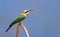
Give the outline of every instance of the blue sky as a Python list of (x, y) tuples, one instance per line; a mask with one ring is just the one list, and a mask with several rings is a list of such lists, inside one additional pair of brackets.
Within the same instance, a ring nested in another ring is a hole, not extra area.
[[(15, 33), (16, 29), (16, 26), (18, 25), (13, 26), (7, 33), (5, 31), (8, 27), (10, 23), (14, 20), (15, 20), (18, 15), (19, 14), (23, 11), (21, 10), (27, 9), (31, 9), (34, 11), (30, 12), (30, 13), (27, 17), (23, 22), (25, 25), (30, 31), (29, 30), (30, 36), (31, 37), (60, 37), (59, 33), (60, 35), (60, 0), (0, 0), (0, 37), (15, 37), (16, 31)], [(22, 28), (19, 35), (19, 36), (24, 37), (25, 37), (25, 34)]]

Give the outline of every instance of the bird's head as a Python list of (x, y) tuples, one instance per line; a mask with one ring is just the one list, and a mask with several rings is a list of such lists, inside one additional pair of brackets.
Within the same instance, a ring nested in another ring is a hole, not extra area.
[(31, 10), (23, 10), (22, 12), (27, 15), (28, 15), (30, 11), (33, 11)]

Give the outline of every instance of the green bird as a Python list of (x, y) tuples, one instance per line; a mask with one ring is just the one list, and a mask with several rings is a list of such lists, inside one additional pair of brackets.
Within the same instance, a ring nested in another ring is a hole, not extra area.
[(6, 31), (7, 32), (14, 24), (19, 23), (25, 19), (29, 13), (29, 11), (32, 11), (30, 10), (23, 10), (21, 14), (19, 14), (19, 16), (11, 23)]

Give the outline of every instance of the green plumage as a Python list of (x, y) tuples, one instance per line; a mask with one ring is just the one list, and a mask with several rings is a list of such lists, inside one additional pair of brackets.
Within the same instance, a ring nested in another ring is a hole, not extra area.
[(22, 14), (18, 16), (16, 20), (15, 20), (10, 24), (15, 24), (19, 22), (20, 22), (25, 19), (26, 15), (25, 17), (24, 14)]
[(23, 13), (19, 15), (16, 20), (15, 20), (10, 24), (8, 30), (7, 28), (6, 32), (15, 24), (20, 22), (25, 19), (26, 15), (25, 17), (24, 13)]

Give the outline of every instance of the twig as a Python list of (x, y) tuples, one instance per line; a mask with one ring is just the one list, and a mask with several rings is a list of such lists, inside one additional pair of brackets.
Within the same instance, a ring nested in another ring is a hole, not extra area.
[(27, 37), (29, 37), (29, 34), (27, 28), (23, 25), (25, 24), (21, 23), (17, 25), (16, 36), (17, 37), (19, 36), (19, 33), (21, 26), (25, 32), (26, 36)]
[(26, 35), (26, 37), (29, 37), (29, 34), (27, 29), (22, 22), (21, 26), (24, 30)]
[(19, 37), (19, 33), (21, 26), (21, 24), (18, 24), (17, 27), (16, 33), (16, 37)]

